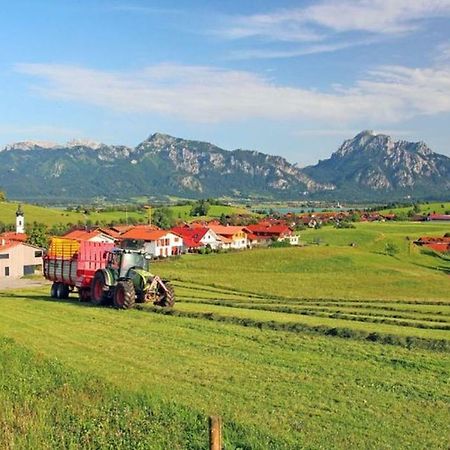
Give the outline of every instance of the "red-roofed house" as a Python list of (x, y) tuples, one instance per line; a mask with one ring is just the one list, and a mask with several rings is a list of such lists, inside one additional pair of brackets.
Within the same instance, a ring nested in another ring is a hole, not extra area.
[(246, 228), (250, 233), (258, 238), (263, 238), (271, 240), (282, 241), (286, 241), (293, 245), (298, 245), (299, 241), (299, 236), (294, 234), (291, 228), (286, 225), (276, 225), (258, 224), (253, 225), (248, 225)]
[(108, 243), (115, 243), (115, 238), (110, 235), (106, 234), (99, 229), (93, 230), (88, 230), (76, 229), (71, 231), (70, 231), (63, 236), (62, 237), (69, 239), (73, 239), (81, 241), (99, 242)]
[(164, 257), (181, 254), (183, 250), (183, 240), (181, 236), (170, 231), (164, 230), (155, 230), (151, 227), (135, 227), (122, 234), (120, 238), (123, 248), (140, 248), (154, 257)]
[(185, 251), (195, 251), (196, 249), (203, 248), (208, 246), (213, 250), (217, 249), (221, 245), (221, 241), (219, 237), (213, 230), (208, 227), (197, 227), (191, 228), (187, 226), (181, 226), (177, 227), (173, 227), (171, 231), (183, 238), (184, 248)]
[(427, 220), (430, 221), (450, 221), (450, 214), (436, 214), (432, 213), (427, 216)]
[(420, 237), (417, 241), (413, 242), (417, 245), (427, 247), (439, 252), (450, 252), (450, 237), (443, 236), (445, 237)]
[(247, 238), (247, 234), (244, 227), (234, 226), (210, 225), (209, 228), (214, 231), (219, 238), (221, 242), (220, 247), (222, 248), (243, 249), (247, 248), (248, 243)]
[(25, 275), (30, 275), (42, 270), (42, 249), (26, 243), (18, 241), (7, 241), (4, 239), (0, 239), (0, 278), (6, 277), (17, 278), (21, 277)]
[(27, 234), (23, 233), (11, 232), (5, 232), (0, 234), (0, 239), (3, 239), (7, 241), (11, 241), (26, 242), (27, 238), (28, 238)]

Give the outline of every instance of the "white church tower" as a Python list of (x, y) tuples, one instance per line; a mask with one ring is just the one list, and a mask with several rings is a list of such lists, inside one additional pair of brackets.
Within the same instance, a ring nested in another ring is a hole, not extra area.
[(23, 234), (25, 233), (24, 214), (20, 203), (16, 212), (16, 233), (19, 234)]

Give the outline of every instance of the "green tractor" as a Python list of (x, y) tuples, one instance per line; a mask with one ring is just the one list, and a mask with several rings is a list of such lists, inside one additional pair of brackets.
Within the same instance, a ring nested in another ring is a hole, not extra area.
[(136, 303), (141, 303), (152, 302), (156, 305), (166, 307), (173, 307), (175, 298), (174, 290), (168, 281), (150, 273), (149, 268), (151, 256), (143, 252), (134, 250), (128, 250), (116, 248), (107, 253), (107, 263), (105, 268), (96, 271), (91, 285), (91, 301), (96, 305), (101, 305), (111, 303), (118, 309), (128, 309), (133, 307)]

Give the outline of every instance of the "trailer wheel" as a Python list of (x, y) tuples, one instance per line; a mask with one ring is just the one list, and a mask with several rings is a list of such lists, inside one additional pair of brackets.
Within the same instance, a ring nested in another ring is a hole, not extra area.
[(108, 296), (104, 289), (105, 285), (106, 287), (105, 277), (102, 271), (97, 271), (94, 276), (92, 283), (91, 290), (91, 302), (95, 305), (102, 305), (106, 304), (108, 300)]
[(175, 302), (175, 292), (173, 287), (169, 282), (165, 282), (164, 285), (166, 289), (165, 291), (161, 285), (158, 286), (158, 290), (159, 300), (154, 304), (163, 307), (173, 307)]
[(90, 294), (90, 290), (87, 288), (79, 288), (78, 291), (79, 298), (80, 302), (89, 302), (91, 299)]
[(63, 283), (57, 283), (56, 292), (56, 298), (61, 299), (67, 299), (69, 296), (69, 286)]
[(51, 298), (56, 299), (57, 297), (57, 292), (58, 284), (60, 283), (53, 282), (52, 286), (51, 284), (50, 294)]
[(114, 301), (114, 306), (118, 309), (129, 309), (133, 307), (135, 303), (136, 299), (136, 295), (134, 286), (132, 280), (125, 280), (123, 281), (119, 281), (115, 289), (113, 301)]

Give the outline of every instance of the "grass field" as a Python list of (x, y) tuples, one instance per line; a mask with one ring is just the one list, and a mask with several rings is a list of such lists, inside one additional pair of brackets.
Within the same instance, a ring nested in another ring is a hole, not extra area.
[[(51, 301), (46, 289), (0, 293), (0, 439), (9, 448), (87, 448), (204, 449), (207, 445), (207, 416), (220, 413), (224, 421), (225, 448), (259, 449), (348, 448), (401, 449), (448, 449), (450, 393), (450, 281), (450, 261), (418, 251), (410, 242), (421, 234), (444, 234), (445, 224), (358, 224), (356, 229), (325, 228), (301, 232), (301, 242), (320, 243), (299, 248), (251, 250), (239, 253), (192, 255), (153, 265), (154, 272), (174, 279), (178, 302), (172, 311), (144, 305), (134, 312), (94, 307), (75, 301)], [(394, 242), (400, 250), (394, 257), (383, 254), (386, 242)]]
[[(434, 212), (438, 214), (443, 214), (447, 211), (450, 211), (450, 202), (431, 202), (427, 203), (420, 203), (420, 214), (426, 214)], [(389, 208), (382, 211), (385, 212), (402, 213), (406, 213), (412, 209), (411, 205), (410, 207)]]
[[(133, 219), (147, 223), (148, 217), (147, 212), (132, 211), (128, 212), (122, 211), (115, 211), (91, 212), (88, 214), (79, 213), (74, 211), (67, 211), (60, 209), (50, 208), (27, 204), (22, 205), (27, 225), (35, 222), (42, 223), (48, 226), (71, 223), (76, 224), (79, 222), (86, 223), (87, 219), (93, 223), (110, 223), (113, 221), (117, 222), (120, 220), (124, 221)], [(220, 217), (222, 213), (226, 214), (235, 214), (247, 212), (247, 209), (235, 206), (212, 205), (208, 212), (208, 216), (200, 217), (200, 219), (206, 219)], [(17, 203), (9, 202), (0, 202), (0, 222), (7, 224), (15, 224), (15, 213), (17, 209)], [(184, 206), (173, 206), (169, 208), (173, 210), (173, 218), (187, 221), (197, 219), (189, 215), (191, 207), (189, 204)]]

